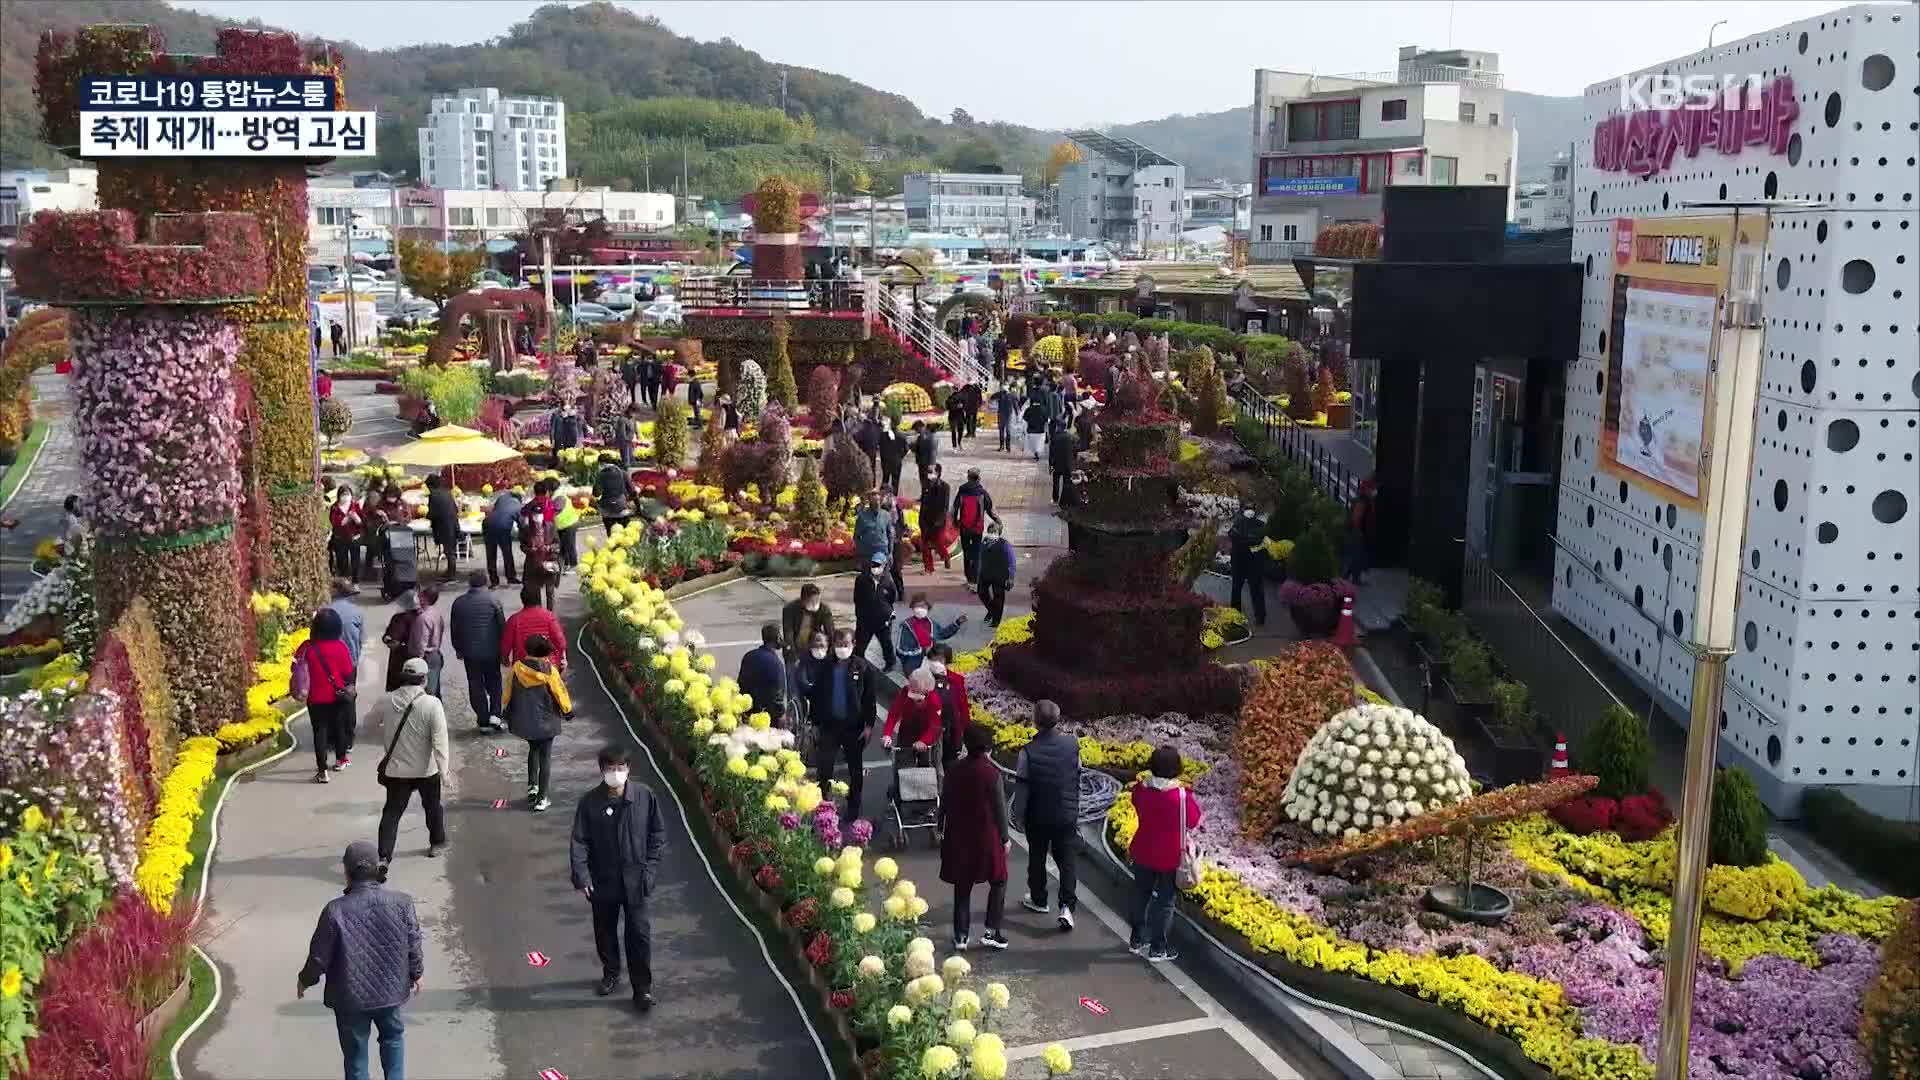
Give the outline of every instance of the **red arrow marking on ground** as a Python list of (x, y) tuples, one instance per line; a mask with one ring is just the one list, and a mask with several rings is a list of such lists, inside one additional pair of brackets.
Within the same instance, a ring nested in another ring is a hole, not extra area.
[(1078, 999), (1080, 1007), (1096, 1015), (1106, 1015), (1109, 1011), (1108, 1007), (1097, 999), (1083, 996)]
[(541, 1070), (538, 1075), (540, 1080), (568, 1080), (567, 1075), (554, 1068), (547, 1068)]
[(497, 799), (492, 802), (492, 808), (497, 809), (502, 809), (505, 805), (505, 799)]
[(535, 951), (531, 951), (526, 954), (529, 965), (537, 968), (546, 966), (550, 963), (550, 959), (545, 954)]
[(506, 748), (502, 747), (497, 747), (493, 749), (495, 758), (503, 758), (508, 755)]

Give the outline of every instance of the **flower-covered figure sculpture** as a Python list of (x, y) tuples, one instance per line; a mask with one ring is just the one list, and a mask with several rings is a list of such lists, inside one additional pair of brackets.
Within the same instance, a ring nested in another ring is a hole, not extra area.
[(1466, 799), (1472, 792), (1468, 773), (1450, 738), (1424, 718), (1405, 708), (1365, 703), (1335, 714), (1304, 745), (1282, 798), (1287, 817), (1323, 836), (1355, 836), (1366, 830), (1390, 826)]
[(1180, 422), (1161, 407), (1158, 384), (1143, 368), (1129, 374), (1098, 418), (1097, 461), (1089, 462), (1078, 508), (1063, 511), (1082, 536), (1076, 552), (1056, 560), (1034, 585), (1034, 640), (997, 649), (992, 660), (995, 673), (1028, 697), (1052, 699), (1069, 715), (1087, 716), (1174, 711), (1195, 715), (1236, 711), (1241, 696), (1238, 682), (1226, 669), (1206, 661), (1201, 643), (1205, 610), (1211, 602), (1176, 581), (1171, 564), (1189, 524), (1179, 493), (1171, 456)]

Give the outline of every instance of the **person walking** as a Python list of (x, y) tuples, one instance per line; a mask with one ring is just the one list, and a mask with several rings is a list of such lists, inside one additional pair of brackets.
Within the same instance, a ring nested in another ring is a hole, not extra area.
[(864, 565), (877, 555), (890, 561), (898, 539), (894, 532), (894, 519), (893, 508), (886, 506), (882, 491), (876, 487), (868, 492), (864, 505), (856, 512), (852, 531), (857, 560)]
[(311, 337), (311, 350), (313, 360), (317, 362), (320, 356), (322, 345), (322, 330), (317, 321), (312, 324)]
[(396, 599), (396, 611), (383, 632), (383, 642), (389, 649), (386, 668), (385, 691), (391, 693), (401, 685), (401, 671), (405, 661), (413, 655), (410, 650), (411, 633), (414, 621), (418, 618), (416, 593), (410, 589)]
[(922, 485), (919, 512), (920, 533), (918, 543), (925, 572), (931, 575), (934, 571), (933, 560), (937, 551), (944, 568), (951, 569), (951, 535), (948, 521), (952, 499), (951, 486), (943, 479), (943, 466), (937, 462), (932, 465), (929, 477)]
[(853, 437), (856, 445), (866, 456), (873, 475), (879, 478), (882, 474), (879, 457), (883, 425), (876, 416), (868, 415), (852, 427)]
[(1045, 394), (1041, 393), (1030, 397), (1023, 413), (1028, 451), (1033, 460), (1038, 461), (1046, 446), (1051, 416)]
[(918, 490), (924, 495), (930, 481), (930, 472), (937, 465), (938, 451), (938, 439), (923, 421), (915, 421), (913, 428), (915, 435), (911, 449), (915, 461), (918, 481)]
[(647, 908), (667, 845), (664, 819), (652, 790), (630, 779), (629, 751), (620, 746), (607, 746), (598, 755), (602, 783), (583, 796), (577, 806), (570, 836), (569, 853), (572, 886), (590, 903), (595, 944), (603, 972), (595, 993), (602, 997), (611, 995), (621, 979), (622, 944), (634, 1007), (644, 1013), (654, 1007), (650, 926)]
[[(701, 407), (705, 399), (705, 394), (702, 381), (689, 371), (687, 385), (687, 400), (691, 410), (690, 426), (696, 430), (705, 425), (701, 415)], [(669, 379), (676, 377), (678, 373), (677, 365), (669, 367)]]
[(642, 359), (639, 370), (640, 387), (646, 403), (649, 408), (657, 410), (665, 371), (665, 367), (651, 350), (648, 350)]
[(632, 480), (619, 455), (603, 452), (595, 479), (595, 490), (598, 509), (606, 532), (610, 537), (614, 531), (629, 520), (629, 499), (631, 494)]
[(1059, 504), (1068, 479), (1072, 472), (1078, 447), (1076, 438), (1068, 424), (1055, 420), (1049, 439), (1048, 458), (1051, 474), (1052, 502)]
[(1013, 419), (1020, 396), (1009, 386), (1001, 383), (990, 398), (995, 407), (998, 433), (998, 450), (1004, 452), (1012, 450), (1013, 428)]
[(964, 674), (950, 669), (955, 655), (951, 645), (943, 642), (932, 646), (927, 653), (926, 669), (933, 674), (935, 695), (941, 700), (943, 718), (942, 765), (949, 764), (959, 756), (963, 746), (963, 738), (971, 726), (970, 704)]
[(616, 414), (612, 427), (613, 440), (618, 452), (618, 462), (624, 470), (633, 468), (634, 449), (638, 436), (637, 406), (630, 404)]
[(997, 521), (989, 524), (978, 558), (978, 593), (986, 613), (985, 624), (990, 627), (998, 627), (1003, 619), (1006, 600), (1015, 578), (1016, 558), (1011, 544), (1005, 539), (1001, 525)]
[(352, 489), (342, 482), (329, 509), (330, 527), (328, 545), (332, 572), (336, 577), (357, 580), (360, 573), (360, 536), (364, 526), (362, 506), (354, 500)]
[(392, 861), (400, 819), (415, 794), (419, 794), (428, 830), (428, 857), (441, 857), (448, 845), (442, 802), (442, 781), (450, 765), (447, 722), (442, 702), (425, 689), (428, 675), (426, 662), (416, 656), (407, 660), (401, 670), (402, 685), (386, 698), (383, 731), (388, 749), (377, 771), (386, 793), (378, 829), (379, 860), (383, 868)]
[(333, 357), (337, 358), (344, 355), (346, 344), (344, 328), (338, 321), (329, 323), (329, 333), (332, 352)]
[(342, 640), (342, 619), (332, 607), (322, 607), (310, 619), (308, 641), (295, 652), (290, 689), (308, 706), (316, 768), (314, 783), (329, 783), (329, 753), (333, 756), (332, 772), (349, 767), (356, 681), (356, 671), (349, 647)]
[(345, 579), (335, 578), (331, 585), (333, 599), (328, 607), (337, 613), (341, 620), (341, 640), (346, 646), (355, 670), (359, 669), (365, 633), (365, 617), (353, 600), (359, 593), (353, 582)]
[(511, 489), (497, 494), (482, 522), (482, 535), (487, 567), (486, 575), (489, 587), (498, 587), (502, 579), (500, 572), (500, 561), (504, 561), (506, 583), (519, 584), (513, 553), (516, 527), (523, 507), (522, 499), (517, 491)]
[(904, 462), (909, 449), (909, 440), (899, 431), (896, 419), (888, 416), (877, 436), (877, 449), (881, 486), (898, 492), (900, 484)]
[(310, 940), (306, 959), (296, 978), (296, 998), (301, 998), (324, 978), (323, 1002), (334, 1014), (346, 1080), (369, 1080), (370, 1032), (377, 1032), (380, 1063), (385, 1080), (404, 1080), (404, 1022), (400, 1014), (407, 999), (420, 991), (424, 975), (424, 948), (411, 896), (384, 888), (384, 868), (373, 845), (362, 839), (348, 844), (342, 859), (346, 890), (324, 906)]
[(526, 655), (514, 663), (506, 683), (501, 707), (508, 731), (528, 742), (527, 771), (527, 793), (532, 811), (545, 811), (550, 805), (549, 793), (551, 745), (573, 713), (572, 702), (559, 672), (552, 662), (553, 647), (545, 634), (533, 634), (527, 639)]
[(502, 632), (499, 650), (500, 662), (505, 665), (512, 665), (531, 655), (528, 648), (531, 638), (537, 635), (545, 635), (552, 648), (551, 662), (564, 674), (568, 669), (568, 649), (564, 631), (558, 619), (549, 608), (542, 606), (542, 595), (538, 588), (530, 584), (523, 587), (521, 595), (522, 608), (509, 617)]
[(936, 643), (951, 638), (967, 620), (964, 613), (945, 626), (940, 626), (931, 618), (931, 602), (925, 593), (915, 593), (909, 603), (909, 617), (899, 623), (897, 634), (896, 654), (903, 674), (911, 676), (921, 665), (928, 651)]
[(753, 710), (765, 711), (778, 727), (786, 713), (787, 670), (782, 648), (782, 631), (780, 626), (768, 622), (761, 627), (761, 644), (743, 655), (740, 663), (737, 681), (740, 689), (750, 697)]
[(1201, 823), (1202, 812), (1196, 797), (1180, 780), (1181, 757), (1175, 746), (1163, 745), (1155, 749), (1149, 759), (1150, 776), (1133, 787), (1130, 796), (1139, 824), (1129, 847), (1135, 885), (1130, 924), (1129, 949), (1153, 962), (1169, 962), (1179, 957), (1167, 941), (1178, 893), (1176, 878), (1184, 852), (1186, 834)]
[(1059, 730), (1060, 710), (1057, 704), (1046, 699), (1035, 702), (1032, 719), (1037, 733), (1019, 754), (1016, 765), (1016, 782), (1025, 792), (1025, 812), (1022, 820), (1028, 846), (1027, 893), (1022, 902), (1028, 910), (1044, 914), (1049, 911), (1046, 863), (1050, 855), (1059, 875), (1057, 925), (1062, 932), (1073, 930), (1077, 898), (1074, 856), (1077, 842), (1081, 764), (1078, 739)]
[(963, 574), (968, 588), (973, 589), (978, 579), (979, 559), (982, 540), (988, 523), (1002, 524), (994, 508), (992, 498), (981, 482), (979, 468), (970, 468), (965, 481), (956, 493), (953, 506), (952, 520), (959, 533), (963, 556)]
[(494, 730), (497, 718), (504, 716), (500, 649), (507, 622), (502, 606), (490, 590), (486, 575), (477, 569), (469, 574), (469, 589), (453, 601), (451, 607), (449, 633), (453, 650), (462, 663), (470, 702), (477, 726), (482, 731)]
[(935, 693), (935, 681), (930, 671), (920, 668), (907, 677), (904, 691), (895, 695), (888, 708), (882, 730), (882, 746), (893, 754), (894, 774), (890, 792), (897, 797), (899, 789), (899, 771), (904, 768), (936, 764), (942, 734), (942, 702)]
[(644, 366), (651, 355), (650, 351), (637, 347), (619, 366), (619, 374), (626, 389), (629, 405), (636, 406), (645, 403), (644, 382)]
[(1375, 482), (1370, 478), (1359, 483), (1356, 496), (1348, 510), (1348, 518), (1343, 551), (1343, 576), (1355, 585), (1361, 585), (1368, 565), (1369, 547), (1374, 516)]
[(1230, 604), (1237, 610), (1241, 604), (1243, 586), (1250, 586), (1252, 611), (1256, 626), (1264, 626), (1266, 622), (1265, 526), (1252, 505), (1243, 505), (1240, 514), (1229, 531), (1231, 584)]
[(523, 509), (521, 519), (522, 544), (525, 555), (523, 573), (525, 586), (536, 595), (544, 595), (546, 607), (552, 608), (562, 567), (559, 532), (556, 526), (560, 513), (559, 502), (552, 496), (557, 487), (552, 479), (536, 482), (534, 498)]
[(556, 509), (553, 523), (558, 541), (559, 570), (554, 576), (555, 586), (559, 575), (573, 569), (578, 563), (577, 533), (582, 511), (573, 498), (557, 496), (558, 480), (550, 478), (546, 481)]
[(892, 636), (893, 608), (899, 598), (887, 573), (887, 556), (877, 553), (869, 557), (867, 571), (856, 580), (854, 592), (855, 625), (853, 643), (857, 654), (864, 659), (871, 642), (878, 637), (885, 663), (883, 671), (892, 670), (897, 662)]
[(864, 657), (856, 652), (853, 633), (843, 627), (833, 632), (830, 655), (813, 654), (799, 669), (800, 690), (807, 696), (809, 721), (817, 728), (815, 772), (823, 788), (833, 781), (837, 762), (845, 761), (849, 787), (843, 819), (851, 821), (860, 815), (864, 778), (863, 755), (872, 732), (877, 705), (876, 688), (880, 675)]
[(954, 887), (953, 948), (958, 953), (971, 945), (971, 898), (974, 886), (983, 883), (988, 887), (982, 944), (992, 949), (1005, 949), (1010, 944), (1002, 932), (1010, 840), (1008, 810), (1000, 769), (991, 760), (992, 739), (984, 728), (969, 728), (964, 734), (965, 757), (946, 770), (939, 813), (942, 828), (940, 879)]
[(808, 582), (801, 587), (799, 597), (783, 606), (782, 611), (781, 631), (788, 659), (794, 661), (818, 633), (830, 641), (834, 634), (834, 618), (831, 608), (824, 602), (819, 584)]
[(458, 505), (442, 478), (436, 474), (427, 476), (427, 516), (433, 538), (444, 554), (446, 561), (445, 577), (450, 580), (457, 573), (457, 548), (461, 535)]
[(890, 488), (883, 491), (882, 502), (884, 507), (890, 508), (893, 517), (891, 534), (893, 545), (889, 560), (888, 571), (896, 598), (906, 596), (903, 574), (904, 565), (913, 557), (913, 548), (903, 500), (896, 490)]
[(410, 655), (424, 660), (428, 669), (427, 692), (436, 698), (440, 697), (441, 679), (444, 662), (443, 646), (446, 634), (446, 618), (435, 606), (440, 596), (438, 589), (424, 585), (417, 592), (418, 610), (409, 632), (408, 647)]

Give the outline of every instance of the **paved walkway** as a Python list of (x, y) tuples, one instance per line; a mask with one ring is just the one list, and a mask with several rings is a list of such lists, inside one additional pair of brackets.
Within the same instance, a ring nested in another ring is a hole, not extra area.
[(33, 549), (41, 539), (61, 539), (65, 530), (63, 506), (66, 495), (81, 492), (83, 480), (79, 446), (72, 413), (71, 378), (46, 369), (32, 376), (35, 415), (50, 426), (31, 471), (0, 510), (0, 516), (18, 520), (18, 526), (0, 533), (0, 610), (2, 613), (36, 581), (30, 570)]

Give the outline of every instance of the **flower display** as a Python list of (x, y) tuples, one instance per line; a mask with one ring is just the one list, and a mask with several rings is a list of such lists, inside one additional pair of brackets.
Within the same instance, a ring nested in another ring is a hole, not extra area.
[[(163, 646), (165, 667), (182, 724), (197, 733), (208, 733), (246, 715), (246, 693), (255, 646), (246, 621), (245, 593), (235, 571), (238, 555), (230, 534), (223, 539), (180, 547), (103, 545), (96, 573), (103, 617), (114, 620), (136, 598), (144, 599)], [(317, 558), (324, 556), (324, 546), (316, 545)]]
[(1407, 709), (1369, 704), (1358, 705), (1334, 716), (1306, 742), (1281, 798), (1287, 816), (1323, 835), (1356, 836), (1367, 829), (1382, 828), (1462, 800), (1472, 792), (1464, 761), (1448, 737), (1428, 721)]
[(110, 691), (75, 692), (30, 690), (16, 696), (0, 698), (0, 823), (12, 822), (45, 812), (57, 818), (72, 813), (82, 827), (85, 854), (98, 858), (116, 888), (133, 884), (140, 822), (144, 817), (144, 804), (129, 801), (128, 792), (137, 788), (132, 756), (121, 721), (119, 697)]
[(253, 297), (266, 285), (259, 226), (250, 214), (204, 213), (156, 217), (150, 222), (151, 244), (135, 244), (135, 215), (125, 210), (107, 210), (35, 214), (22, 231), (21, 243), (11, 256), (21, 293), (49, 302), (67, 305), (93, 303), (142, 304), (211, 304)]
[(0, 1069), (18, 1063), (35, 1017), (36, 991), (45, 974), (45, 957), (58, 949), (75, 930), (91, 922), (113, 886), (82, 820), (71, 811), (48, 815), (38, 805), (30, 804), (9, 820), (7, 837), (0, 841), (0, 911), (5, 913), (8, 932), (0, 936)]

